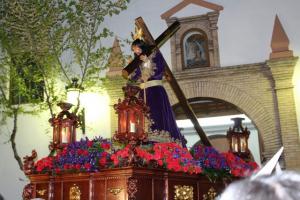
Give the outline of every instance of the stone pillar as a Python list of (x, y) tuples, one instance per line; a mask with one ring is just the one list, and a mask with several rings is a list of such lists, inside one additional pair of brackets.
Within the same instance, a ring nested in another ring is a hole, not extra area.
[(211, 35), (211, 38), (208, 40), (209, 46), (210, 62), (211, 66), (216, 67), (220, 67), (220, 57), (219, 52), (218, 33), (218, 27), (217, 25), (219, 16), (219, 12), (211, 12), (207, 14), (207, 15), (209, 22), (209, 31)]
[(277, 97), (279, 115), (279, 119), (280, 123), (282, 140), (284, 148), (284, 156), (286, 168), (290, 170), (300, 170), (300, 148), (297, 119), (296, 113), (295, 100), (294, 96), (292, 80), (295, 68), (298, 58), (292, 57), (290, 58), (274, 59), (267, 61), (268, 66), (269, 66), (273, 76), (275, 83), (275, 90)]
[(105, 87), (110, 98), (110, 102), (111, 130), (111, 135), (113, 135), (117, 129), (117, 123), (118, 121), (116, 113), (113, 107), (113, 105), (117, 103), (119, 99), (123, 99), (123, 94), (122, 87), (126, 85), (127, 80), (122, 77), (122, 70), (124, 66), (126, 66), (125, 56), (124, 58), (119, 42), (119, 41), (116, 36), (113, 44), (112, 51), (108, 60), (108, 66), (109, 66), (108, 70), (106, 74), (106, 78), (104, 82), (104, 87)]
[(110, 118), (111, 124), (111, 135), (112, 137), (116, 130), (117, 132), (118, 124), (118, 120), (117, 115), (114, 109), (113, 105), (117, 103), (118, 103), (118, 99), (123, 99), (124, 97), (123, 90), (122, 92), (122, 87), (126, 85), (126, 80), (121, 76), (108, 76), (106, 80), (105, 81), (104, 85), (110, 98), (110, 114), (111, 120)]

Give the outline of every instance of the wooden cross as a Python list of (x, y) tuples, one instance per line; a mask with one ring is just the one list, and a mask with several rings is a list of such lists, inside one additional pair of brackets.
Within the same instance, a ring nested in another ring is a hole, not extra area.
[[(196, 115), (193, 111), (186, 98), (178, 83), (166, 62), (163, 57), (163, 59), (165, 69), (165, 74), (168, 78), (167, 79), (170, 85), (179, 101), (179, 103), (183, 109), (186, 115), (192, 122), (196, 131), (201, 139), (202, 143), (207, 146), (211, 146), (211, 144), (205, 133), (201, 127), (199, 123)], [(153, 51), (155, 50), (159, 51), (158, 48), (178, 30), (180, 25), (178, 21), (174, 23), (162, 34), (155, 40), (154, 39), (148, 29), (146, 25), (141, 17), (140, 17), (135, 20), (136, 26), (143, 31), (144, 37), (144, 41), (149, 45), (153, 46)], [(123, 76), (126, 77), (131, 73), (138, 67), (141, 62), (139, 58), (136, 58), (124, 68), (122, 72)]]

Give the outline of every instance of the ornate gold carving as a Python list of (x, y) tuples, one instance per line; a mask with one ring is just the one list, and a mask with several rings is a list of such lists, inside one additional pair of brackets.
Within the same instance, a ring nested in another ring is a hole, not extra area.
[(34, 160), (35, 160), (37, 156), (37, 152), (34, 150), (32, 150), (31, 156), (27, 156), (23, 157), (23, 170), (26, 175), (32, 174), (34, 169)]
[(24, 200), (29, 200), (33, 198), (34, 197), (33, 193), (34, 189), (34, 185), (32, 184), (28, 184), (24, 187), (22, 196)]
[(174, 190), (175, 194), (174, 199), (177, 200), (193, 200), (193, 186), (181, 185), (176, 185), (174, 186), (175, 192)]
[(75, 183), (70, 189), (69, 192), (69, 199), (72, 200), (80, 200), (81, 192), (79, 188)]
[(136, 199), (135, 195), (138, 191), (137, 185), (138, 181), (138, 180), (132, 177), (130, 177), (129, 179), (128, 177), (127, 183), (127, 187), (128, 199), (130, 200), (134, 200)]
[(217, 195), (217, 194), (216, 190), (212, 187), (208, 190), (207, 194), (204, 194), (203, 196), (203, 200), (215, 200), (215, 199)]
[(122, 188), (108, 188), (108, 191), (114, 195), (118, 195), (122, 190)]
[(135, 34), (131, 33), (131, 35), (133, 39), (134, 40), (138, 39), (142, 40), (144, 35), (142, 28), (138, 28), (136, 25), (135, 30)]
[(40, 190), (36, 190), (37, 194), (41, 196), (44, 196), (47, 190), (48, 189), (42, 189)]

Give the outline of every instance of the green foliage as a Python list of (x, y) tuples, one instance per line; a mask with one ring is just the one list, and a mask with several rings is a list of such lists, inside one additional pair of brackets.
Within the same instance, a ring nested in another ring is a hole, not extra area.
[[(59, 20), (59, 7), (49, 1), (48, 3), (40, 1), (3, 1), (3, 10), (0, 22), (0, 47), (2, 51), (2, 58), (0, 65), (0, 69), (7, 69), (8, 71), (2, 75), (1, 80), (2, 96), (5, 96), (4, 101), (1, 101), (1, 105), (6, 105), (3, 109), (9, 110), (18, 108), (18, 113), (27, 113), (28, 111), (24, 110), (24, 106), (19, 105), (25, 101), (17, 101), (14, 99), (19, 97), (39, 107), (30, 107), (30, 113), (35, 113), (46, 106), (42, 104), (36, 104), (44, 98), (37, 98), (38, 90), (44, 90), (47, 96), (47, 100), (48, 106), (52, 106), (52, 102), (56, 99), (57, 94), (54, 93), (50, 94), (52, 88), (54, 88), (54, 81), (51, 81), (56, 78), (56, 72), (58, 68), (54, 60), (54, 56), (51, 52), (51, 44), (48, 38), (48, 34), (52, 29), (52, 25)], [(50, 11), (49, 13), (49, 7), (54, 8)], [(59, 40), (58, 36), (55, 40)], [(35, 85), (39, 87), (31, 87)]]
[(128, 0), (98, 0), (94, 1), (68, 1), (61, 5), (67, 14), (66, 15), (65, 23), (67, 27), (68, 33), (66, 37), (68, 41), (68, 47), (74, 59), (70, 64), (79, 68), (80, 86), (84, 84), (86, 88), (89, 87), (96, 83), (99, 78), (100, 71), (107, 67), (107, 60), (110, 50), (110, 49), (101, 44), (101, 40), (106, 38), (112, 36), (112, 32), (102, 25), (102, 24), (107, 16), (111, 16), (120, 13), (120, 11), (125, 9), (128, 2)]
[[(12, 79), (14, 92), (28, 100), (28, 102), (36, 103), (34, 96), (37, 92), (34, 88), (28, 87), (28, 82), (36, 83), (41, 82), (44, 87), (46, 97), (45, 101), (51, 112), (53, 106), (59, 99), (59, 95), (56, 91), (56, 80), (60, 78), (69, 84), (71, 77), (75, 76), (79, 78), (79, 85), (87, 88), (92, 86), (99, 82), (100, 72), (107, 67), (107, 58), (111, 49), (102, 45), (101, 41), (106, 38), (112, 36), (112, 32), (103, 25), (104, 20), (110, 16), (118, 14), (125, 9), (129, 0), (97, 0), (93, 1), (75, 0), (55, 0), (51, 1), (41, 0), (4, 0), (2, 6), (0, 24), (0, 45), (1, 53), (0, 70), (2, 71), (0, 79), (2, 97), (1, 105), (7, 107), (9, 103), (9, 95), (7, 96), (8, 84)], [(20, 75), (20, 68), (22, 72)]]
[[(112, 36), (112, 32), (103, 25), (104, 20), (113, 15), (119, 14), (122, 10), (126, 9), (129, 0), (92, 0), (94, 1), (80, 0), (2, 0), (0, 7), (0, 108), (3, 122), (14, 114), (27, 113), (36, 113), (47, 107), (53, 117), (54, 113), (54, 106), (58, 101), (62, 100), (61, 85), (57, 82), (60, 81), (66, 85), (70, 83), (73, 76), (78, 77), (80, 87), (88, 88), (99, 83), (99, 76), (101, 71), (106, 68), (108, 55), (111, 49), (102, 45), (102, 40), (108, 37)], [(22, 101), (12, 102), (10, 94), (26, 99), (26, 102), (30, 102), (30, 109), (20, 104)], [(42, 86), (44, 91), (44, 102), (41, 98), (37, 98), (37, 95)], [(33, 85), (40, 85), (40, 88)]]

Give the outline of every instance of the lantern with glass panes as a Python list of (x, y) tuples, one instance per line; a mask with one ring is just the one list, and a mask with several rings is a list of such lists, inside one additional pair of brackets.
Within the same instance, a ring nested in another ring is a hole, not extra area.
[(137, 86), (132, 85), (128, 85), (122, 88), (124, 92), (125, 96), (124, 101), (119, 100), (118, 104), (115, 104), (114, 107), (118, 116), (118, 129), (114, 135), (114, 139), (120, 142), (128, 144), (128, 143), (133, 144), (138, 144), (142, 142), (147, 140), (147, 136), (149, 115), (149, 107), (144, 103), (143, 99), (136, 96), (141, 89)]
[(67, 92), (67, 102), (73, 104), (73, 105), (77, 105), (79, 102), (80, 104), (79, 100), (80, 94), (84, 89), (83, 87), (79, 85), (78, 80), (79, 82), (78, 78), (75, 78), (75, 77), (71, 79), (71, 83), (69, 84), (65, 87)]
[(245, 159), (250, 157), (250, 151), (248, 148), (248, 141), (250, 133), (250, 131), (242, 126), (242, 121), (245, 119), (243, 118), (232, 118), (231, 120), (235, 121), (234, 122), (232, 129), (231, 126), (227, 132), (227, 138), (229, 142), (230, 151), (236, 155), (242, 158), (246, 158)]
[(70, 108), (74, 105), (65, 102), (61, 102), (57, 104), (62, 110), (58, 115), (51, 118), (49, 120), (50, 123), (53, 128), (53, 140), (50, 144), (49, 147), (51, 151), (55, 151), (60, 149), (67, 145), (76, 141), (76, 129), (78, 126), (78, 117), (74, 114), (69, 112)]
[(82, 134), (85, 134), (85, 110), (83, 106), (82, 105), (81, 98), (80, 98), (84, 89), (78, 82), (79, 81), (78, 78), (75, 77), (71, 79), (71, 83), (66, 86), (65, 87), (67, 95), (67, 102), (72, 104), (75, 105), (74, 114), (75, 112), (78, 118), (79, 127), (81, 128), (82, 132)]

